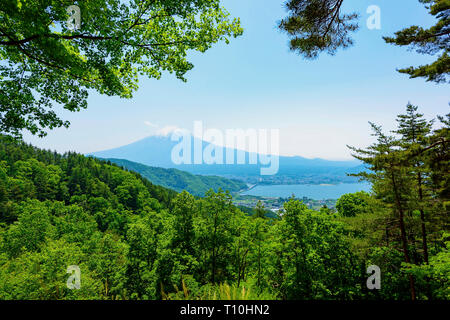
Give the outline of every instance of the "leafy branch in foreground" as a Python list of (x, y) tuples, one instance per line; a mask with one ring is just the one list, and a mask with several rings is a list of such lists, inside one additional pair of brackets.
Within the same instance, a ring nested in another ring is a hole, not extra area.
[(287, 33), (291, 39), (290, 42), (290, 50), (297, 51), (305, 57), (310, 59), (317, 58), (319, 53), (326, 50), (330, 54), (334, 54), (341, 47), (345, 48), (353, 44), (353, 41), (348, 34), (358, 29), (358, 25), (354, 22), (357, 17), (357, 13), (345, 14), (341, 14), (341, 8), (344, 0), (291, 0), (286, 3), (286, 7), (289, 12), (289, 16), (280, 22), (279, 28)]
[[(289, 15), (279, 23), (279, 28), (288, 34), (290, 41), (290, 49), (309, 59), (317, 58), (320, 53), (325, 52), (333, 55), (341, 48), (346, 48), (354, 44), (350, 34), (358, 30), (357, 13), (342, 13), (345, 0), (289, 0), (286, 4)], [(401, 46), (408, 46), (419, 53), (432, 55), (440, 54), (436, 61), (424, 66), (406, 68), (398, 70), (399, 72), (409, 74), (411, 78), (423, 77), (430, 81), (441, 83), (448, 82), (448, 76), (450, 71), (449, 40), (450, 31), (449, 24), (450, 2), (446, 0), (419, 0), (437, 20), (436, 24), (428, 29), (418, 26), (411, 26), (395, 33), (395, 37), (384, 37), (385, 42)]]
[(427, 65), (416, 67), (411, 67), (397, 70), (402, 73), (409, 74), (411, 78), (423, 77), (430, 81), (438, 83), (449, 82), (450, 66), (449, 48), (450, 38), (450, 1), (446, 0), (418, 0), (427, 5), (430, 14), (438, 19), (437, 23), (428, 29), (425, 29), (419, 26), (412, 26), (395, 33), (395, 37), (384, 37), (385, 42), (401, 46), (407, 46), (411, 49), (415, 49), (418, 53), (434, 55), (440, 53), (439, 59)]
[(68, 29), (65, 22), (68, 18), (67, 8), (73, 1), (37, 0), (24, 2), (5, 0), (0, 9), (0, 132), (20, 136), (23, 129), (44, 137), (47, 129), (70, 125), (67, 121), (61, 120), (53, 109), (55, 104), (71, 111), (77, 111), (87, 107), (88, 91), (94, 90), (102, 94), (130, 98), (138, 86), (138, 75), (159, 79), (164, 71), (172, 73), (185, 82), (185, 73), (194, 67), (187, 58), (188, 49), (204, 52), (218, 41), (229, 41), (229, 37), (236, 37), (242, 34), (239, 19), (231, 20), (228, 13), (220, 5), (220, 0), (134, 0), (125, 2), (118, 0), (80, 1), (76, 3), (81, 10), (81, 29), (72, 31)]

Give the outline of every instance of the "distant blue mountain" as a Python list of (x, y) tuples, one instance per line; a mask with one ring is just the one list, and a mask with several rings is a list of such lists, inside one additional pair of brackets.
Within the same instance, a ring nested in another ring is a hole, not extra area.
[[(354, 182), (355, 178), (347, 176), (347, 173), (354, 173), (364, 170), (363, 165), (357, 160), (345, 161), (331, 161), (317, 158), (309, 159), (298, 156), (289, 157), (283, 156), (279, 157), (279, 170), (275, 175), (261, 176), (261, 169), (269, 166), (259, 163), (250, 165), (249, 160), (252, 156), (260, 157), (258, 154), (243, 152), (245, 156), (245, 164), (237, 164), (237, 150), (224, 147), (223, 156), (223, 163), (225, 162), (227, 152), (234, 155), (234, 164), (174, 164), (171, 157), (172, 151), (179, 142), (164, 136), (151, 136), (138, 141), (121, 147), (89, 154), (93, 157), (123, 159), (144, 164), (149, 166), (167, 168), (174, 168), (195, 174), (208, 175), (215, 175), (241, 179), (249, 183), (289, 184), (302, 183), (327, 183)], [(191, 154), (193, 159), (195, 144), (202, 145), (202, 149), (211, 144), (196, 138), (192, 138), (191, 147)]]

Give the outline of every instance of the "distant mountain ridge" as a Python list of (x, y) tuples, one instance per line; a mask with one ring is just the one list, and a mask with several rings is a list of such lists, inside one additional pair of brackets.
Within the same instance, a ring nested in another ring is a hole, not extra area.
[[(350, 182), (355, 182), (356, 178), (347, 176), (347, 173), (355, 173), (364, 170), (363, 166), (358, 160), (342, 161), (333, 161), (321, 159), (309, 159), (298, 156), (289, 157), (285, 156), (279, 156), (279, 169), (277, 174), (270, 176), (260, 176), (261, 164), (248, 164), (251, 154), (245, 151), (246, 164), (174, 164), (171, 158), (172, 149), (180, 142), (176, 141), (172, 141), (170, 137), (162, 136), (150, 136), (143, 139), (127, 145), (108, 150), (100, 151), (89, 154), (93, 156), (103, 158), (124, 159), (135, 162), (154, 167), (169, 168), (174, 168), (194, 174), (207, 175), (215, 175), (230, 178), (234, 178), (243, 180), (248, 183), (279, 184), (331, 183)], [(192, 147), (191, 153), (194, 154), (194, 147), (195, 143), (201, 143), (204, 149), (209, 143), (193, 137), (191, 145)], [(233, 152), (236, 160), (236, 149), (224, 148), (224, 156), (228, 150)]]
[(220, 189), (225, 191), (236, 192), (247, 189), (247, 184), (241, 180), (229, 179), (217, 176), (207, 176), (195, 175), (187, 172), (172, 168), (168, 169), (164, 168), (148, 166), (143, 164), (123, 159), (108, 158), (103, 160), (111, 162), (128, 170), (136, 172), (149, 180), (152, 184), (157, 185), (180, 192), (184, 190), (196, 196), (204, 196), (207, 191), (212, 189), (216, 192)]

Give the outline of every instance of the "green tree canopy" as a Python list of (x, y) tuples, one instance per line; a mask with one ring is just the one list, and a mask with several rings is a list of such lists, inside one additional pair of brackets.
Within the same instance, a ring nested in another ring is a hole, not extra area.
[(365, 212), (368, 205), (368, 200), (369, 194), (363, 191), (360, 192), (352, 193), (342, 195), (338, 200), (336, 204), (336, 208), (341, 215), (345, 217), (353, 217), (360, 213)]
[(194, 67), (187, 59), (187, 50), (205, 51), (218, 41), (224, 41), (242, 34), (239, 19), (231, 19), (225, 9), (220, 6), (220, 0), (135, 0), (125, 1), (117, 0), (75, 1), (81, 13), (81, 28), (71, 31), (66, 23), (70, 16), (67, 9), (74, 1), (38, 0), (28, 1), (4, 0), (0, 10), (0, 131), (19, 136), (24, 129), (43, 137), (48, 129), (69, 125), (68, 121), (62, 121), (54, 110), (54, 105), (60, 105), (67, 110), (76, 111), (87, 107), (87, 99), (90, 89), (102, 94), (130, 98), (138, 86), (138, 75), (159, 79), (164, 71), (172, 73), (185, 82), (185, 73)]

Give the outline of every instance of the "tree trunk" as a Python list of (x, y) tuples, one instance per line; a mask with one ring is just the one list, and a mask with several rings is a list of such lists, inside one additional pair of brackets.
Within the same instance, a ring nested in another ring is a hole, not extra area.
[[(404, 221), (404, 213), (399, 196), (395, 178), (394, 173), (391, 173), (391, 179), (393, 184), (395, 199), (399, 216), (399, 221), (401, 234), (401, 238), (404, 256), (405, 258), (405, 262), (409, 264), (410, 262), (406, 232)], [(411, 296), (411, 300), (416, 300), (416, 296), (413, 276), (410, 273), (409, 277)]]
[(426, 229), (425, 220), (425, 216), (424, 211), (422, 207), (423, 198), (422, 179), (420, 172), (419, 171), (417, 175), (418, 181), (419, 194), (420, 208), (421, 228), (422, 234), (422, 243), (424, 254), (424, 260), (427, 265), (429, 262), (428, 252), (427, 239)]
[(215, 280), (216, 264), (216, 243), (217, 225), (217, 218), (215, 215), (214, 221), (214, 225), (213, 242), (212, 261), (212, 283), (215, 284)]
[[(419, 211), (420, 211), (421, 224), (422, 240), (422, 244), (425, 264), (429, 264), (428, 246), (427, 241), (427, 237), (425, 221), (425, 216), (422, 204), (423, 204), (423, 199), (422, 178), (420, 172), (417, 173), (419, 198), (420, 204), (419, 202), (420, 207)], [(427, 293), (429, 299), (433, 298), (432, 297), (432, 292), (431, 288), (430, 279), (429, 277), (426, 277), (426, 281)]]
[(258, 277), (257, 284), (258, 288), (260, 288), (260, 284), (261, 280), (260, 282), (261, 274), (261, 255), (260, 250), (261, 244), (259, 244), (258, 249)]

